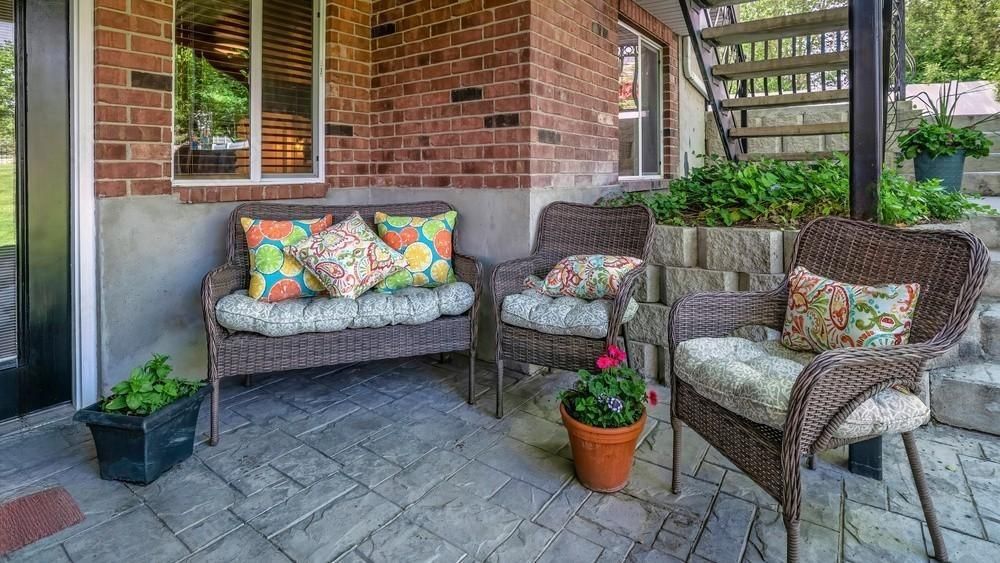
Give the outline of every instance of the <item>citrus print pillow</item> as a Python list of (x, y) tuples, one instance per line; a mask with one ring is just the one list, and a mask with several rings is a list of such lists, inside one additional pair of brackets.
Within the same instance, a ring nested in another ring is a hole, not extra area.
[(457, 220), (457, 211), (449, 211), (429, 218), (392, 216), (377, 211), (373, 218), (379, 235), (389, 246), (403, 254), (407, 261), (407, 268), (392, 275), (375, 287), (375, 291), (388, 292), (405, 287), (426, 287), (431, 288), (456, 281), (452, 258), (453, 233)]
[(543, 281), (539, 289), (543, 294), (554, 297), (565, 295), (589, 300), (616, 297), (624, 277), (630, 272), (643, 265), (643, 260), (634, 257), (601, 255), (574, 255), (563, 259), (550, 271)]
[(293, 257), (287, 256), (284, 252), (285, 247), (300, 241), (331, 226), (333, 219), (330, 214), (318, 219), (277, 221), (241, 217), (240, 221), (245, 233), (249, 252), (250, 278), (248, 292), (251, 297), (264, 301), (273, 302), (291, 298), (314, 296), (324, 291), (322, 284)]
[(358, 213), (354, 212), (348, 219), (286, 248), (286, 252), (296, 258), (311, 272), (316, 276), (333, 297), (356, 298), (390, 275), (405, 268), (407, 263), (405, 258), (382, 241), (368, 226)]
[(788, 305), (782, 333), (782, 345), (793, 350), (820, 352), (836, 348), (898, 345), (907, 344), (920, 289), (917, 283), (894, 284), (878, 286), (856, 285), (838, 282), (811, 273), (803, 267), (796, 267), (789, 276), (789, 288)]

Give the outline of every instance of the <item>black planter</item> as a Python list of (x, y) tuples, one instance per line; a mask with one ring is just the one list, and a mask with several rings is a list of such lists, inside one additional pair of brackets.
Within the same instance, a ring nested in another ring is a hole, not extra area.
[(145, 417), (102, 412), (96, 403), (77, 412), (74, 417), (75, 421), (86, 423), (91, 430), (98, 456), (101, 479), (116, 480), (145, 484), (151, 483), (169, 468), (186, 459), (193, 453), (194, 437), (201, 402), (210, 389), (206, 386), (199, 389), (194, 395), (176, 401)]

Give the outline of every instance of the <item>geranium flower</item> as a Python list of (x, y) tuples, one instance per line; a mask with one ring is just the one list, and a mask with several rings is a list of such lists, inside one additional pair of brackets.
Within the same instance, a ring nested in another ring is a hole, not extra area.
[(596, 365), (598, 369), (604, 370), (612, 368), (619, 364), (611, 357), (607, 355), (601, 355), (596, 361)]
[(647, 393), (648, 402), (650, 406), (656, 406), (658, 403), (658, 395), (655, 390), (650, 389)]
[(610, 345), (607, 350), (607, 355), (619, 363), (626, 361), (626, 355), (625, 351), (620, 348), (614, 345)]

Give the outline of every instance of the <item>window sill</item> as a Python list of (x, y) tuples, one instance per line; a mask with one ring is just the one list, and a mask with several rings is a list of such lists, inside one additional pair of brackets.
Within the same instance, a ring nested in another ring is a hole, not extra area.
[(171, 185), (175, 188), (197, 188), (220, 187), (259, 186), (285, 185), (322, 184), (326, 182), (326, 179), (312, 176), (306, 177), (291, 177), (269, 178), (254, 181), (247, 179), (174, 179)]

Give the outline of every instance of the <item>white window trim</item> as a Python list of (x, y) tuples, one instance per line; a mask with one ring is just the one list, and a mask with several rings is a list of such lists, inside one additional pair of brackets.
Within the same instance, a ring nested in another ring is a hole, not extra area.
[[(171, 177), (173, 187), (212, 187), (262, 185), (325, 184), (325, 86), (325, 1), (313, 0), (314, 23), (313, 42), (313, 134), (314, 170), (313, 174), (283, 174), (263, 175), (261, 169), (261, 150), (262, 82), (259, 78), (262, 72), (262, 28), (263, 0), (250, 0), (250, 78), (250, 177), (245, 179), (231, 178), (214, 179), (210, 178), (176, 178), (174, 168), (173, 155), (171, 155)], [(174, 120), (172, 114), (171, 124), (172, 131)]]
[[(657, 73), (660, 86), (656, 109), (658, 117), (657, 123), (659, 123), (657, 139), (658, 149), (658, 165), (656, 174), (642, 174), (642, 151), (640, 146), (636, 154), (637, 169), (640, 173), (636, 175), (619, 175), (619, 181), (655, 180), (663, 178), (663, 154), (664, 150), (663, 135), (663, 107), (664, 97), (663, 92), (664, 88), (663, 75), (663, 58), (662, 47), (656, 42), (648, 38), (642, 33), (624, 22), (619, 21), (619, 26), (636, 35), (639, 41), (636, 64), (639, 69), (638, 77), (641, 77), (642, 47), (646, 45), (656, 51), (659, 61), (657, 65)], [(637, 120), (636, 138), (641, 144), (642, 136), (642, 119)], [(636, 114), (641, 113), (641, 109), (637, 107)], [(641, 93), (641, 84), (638, 84), (639, 89)]]

